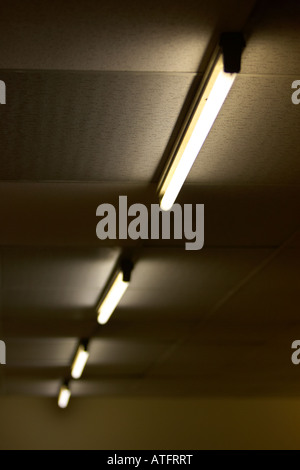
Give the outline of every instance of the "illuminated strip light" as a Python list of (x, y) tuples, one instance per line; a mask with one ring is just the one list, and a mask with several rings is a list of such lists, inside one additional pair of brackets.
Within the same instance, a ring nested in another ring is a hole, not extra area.
[(106, 324), (120, 301), (129, 286), (131, 270), (132, 270), (132, 263), (128, 261), (122, 263), (122, 269), (118, 273), (115, 278), (107, 293), (101, 302), (98, 308), (98, 322), (102, 325)]
[(61, 387), (58, 399), (58, 406), (63, 409), (64, 409), (68, 406), (71, 395), (71, 392), (68, 386), (66, 384)]
[[(166, 211), (171, 209), (182, 187), (193, 164), (198, 155), (223, 104), (232, 86), (240, 67), (240, 60), (241, 52), (244, 46), (244, 41), (240, 33), (223, 33), (222, 37), (223, 55), (220, 50), (216, 53), (208, 72), (203, 80), (204, 86), (201, 87), (194, 101), (191, 112), (187, 119), (183, 130), (176, 143), (169, 166), (165, 172), (159, 186), (159, 191), (160, 205), (161, 209)], [(228, 66), (230, 73), (226, 69), (226, 61)], [(236, 70), (236, 72), (231, 73), (231, 70)], [(232, 57), (232, 50), (229, 49), (233, 49), (233, 60)]]
[(86, 365), (87, 361), (89, 357), (89, 351), (88, 353), (87, 348), (84, 344), (80, 344), (79, 348), (78, 348), (72, 367), (71, 374), (74, 379), (79, 379), (81, 376)]

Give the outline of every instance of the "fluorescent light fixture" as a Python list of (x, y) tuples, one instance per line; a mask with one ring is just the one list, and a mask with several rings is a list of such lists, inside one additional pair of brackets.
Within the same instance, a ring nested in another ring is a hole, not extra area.
[(129, 286), (131, 270), (132, 270), (132, 263), (127, 260), (122, 263), (121, 271), (119, 271), (109, 289), (100, 304), (98, 308), (98, 322), (102, 325), (106, 324), (112, 314)]
[(123, 282), (123, 274), (124, 273), (120, 272), (115, 279), (106, 296), (101, 304), (98, 309), (98, 323), (103, 324), (107, 323), (107, 322), (127, 289), (130, 282)]
[(225, 57), (225, 46), (226, 48), (226, 61), (232, 60), (232, 50), (230, 56), (228, 53), (228, 48), (234, 45), (233, 60), (239, 54), (237, 63), (228, 62), (230, 69), (237, 69), (239, 72), (241, 51), (244, 45), (243, 40), (238, 33), (223, 33), (223, 55), (220, 50), (215, 55), (204, 79), (195, 99), (190, 113), (187, 117), (182, 131), (175, 144), (168, 167), (164, 174), (159, 186), (159, 191), (160, 205), (161, 209), (166, 211), (171, 209), (190, 170), (205, 141), (216, 118), (231, 88), (236, 77), (237, 73), (229, 73), (224, 71)]
[(60, 390), (59, 396), (58, 399), (58, 406), (63, 409), (67, 407), (70, 399), (71, 393), (71, 392), (67, 385), (63, 385)]
[(78, 349), (72, 366), (71, 374), (74, 379), (78, 379), (80, 378), (82, 374), (86, 364), (89, 357), (89, 353), (86, 348), (85, 345), (81, 344), (80, 345)]

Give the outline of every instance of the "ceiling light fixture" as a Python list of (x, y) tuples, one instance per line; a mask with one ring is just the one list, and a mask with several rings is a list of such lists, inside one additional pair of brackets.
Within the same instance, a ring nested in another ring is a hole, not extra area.
[(80, 378), (86, 365), (87, 361), (89, 357), (89, 353), (87, 349), (87, 341), (85, 341), (80, 344), (75, 357), (72, 367), (71, 372), (72, 378), (76, 379)]
[(232, 86), (237, 74), (240, 70), (242, 51), (245, 45), (244, 39), (241, 33), (223, 33), (221, 36), (219, 46), (215, 52), (192, 105), (181, 132), (176, 141), (168, 163), (160, 182), (158, 188), (161, 209), (166, 211), (171, 209), (190, 170), (213, 124)]
[(70, 399), (71, 393), (71, 392), (67, 383), (66, 383), (61, 387), (58, 399), (58, 406), (63, 409), (65, 409), (68, 405)]
[(98, 322), (102, 325), (106, 324), (112, 314), (123, 296), (129, 285), (132, 270), (133, 266), (132, 262), (128, 260), (123, 260), (121, 263), (121, 268), (115, 275), (111, 284), (103, 298), (100, 302), (97, 310), (98, 312)]

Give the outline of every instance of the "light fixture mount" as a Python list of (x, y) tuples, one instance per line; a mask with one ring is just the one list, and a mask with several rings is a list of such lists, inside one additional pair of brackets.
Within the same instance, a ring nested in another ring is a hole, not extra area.
[(122, 258), (120, 262), (120, 266), (123, 273), (123, 281), (126, 282), (130, 282), (132, 269), (133, 269), (133, 262), (128, 258)]
[(239, 73), (241, 68), (241, 58), (243, 50), (246, 44), (243, 34), (240, 32), (225, 32), (221, 34), (219, 44), (221, 48), (223, 56), (224, 72), (227, 73)]
[(85, 351), (89, 350), (88, 349), (90, 339), (88, 338), (81, 338), (80, 343), (84, 348)]

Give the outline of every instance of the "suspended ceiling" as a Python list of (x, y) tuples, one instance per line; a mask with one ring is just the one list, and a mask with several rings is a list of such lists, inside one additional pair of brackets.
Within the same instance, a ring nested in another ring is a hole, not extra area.
[[(91, 336), (91, 355), (82, 380), (70, 383), (73, 395), (179, 396), (224, 395), (300, 395), (299, 369), (291, 363), (291, 343), (300, 337), (299, 305), (300, 223), (299, 107), (291, 103), (291, 83), (300, 78), (300, 4), (296, 1), (239, 2), (235, 0), (128, 2), (99, 3), (93, 0), (72, 2), (3, 1), (0, 23), (0, 78), (7, 84), (7, 104), (0, 107), (1, 164), (0, 169), (0, 273), (1, 277), (0, 336), (7, 344), (7, 366), (0, 366), (1, 394), (57, 396), (61, 382), (68, 374), (80, 337)], [(176, 240), (141, 243), (101, 241), (96, 238), (96, 207), (103, 202), (117, 203), (119, 195), (128, 195), (130, 202), (156, 203), (155, 189), (161, 171), (221, 31), (244, 30), (247, 41), (240, 72), (179, 197), (179, 203), (205, 204), (205, 246), (198, 252), (184, 251), (184, 245)], [(122, 251), (130, 249), (137, 259), (129, 289), (107, 325), (97, 328), (95, 308), (99, 297)]]

